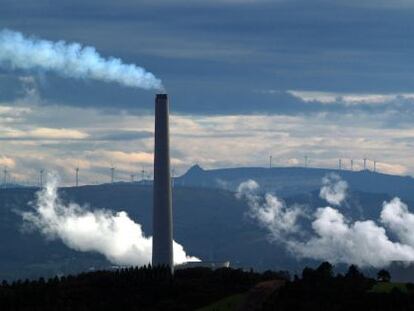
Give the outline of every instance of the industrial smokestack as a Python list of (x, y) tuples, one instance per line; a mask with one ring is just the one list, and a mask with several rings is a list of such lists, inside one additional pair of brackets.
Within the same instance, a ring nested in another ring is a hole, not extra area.
[(155, 137), (154, 160), (153, 208), (153, 245), (152, 262), (153, 266), (164, 265), (169, 266), (173, 273), (173, 255), (172, 202), (171, 187), (170, 166), (169, 143), (169, 107), (167, 94), (157, 94), (155, 102)]

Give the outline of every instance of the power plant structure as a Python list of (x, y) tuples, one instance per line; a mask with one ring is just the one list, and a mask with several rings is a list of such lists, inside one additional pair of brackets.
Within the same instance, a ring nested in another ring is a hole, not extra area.
[(152, 261), (152, 266), (169, 266), (172, 272), (174, 271), (173, 250), (173, 236), (172, 213), (172, 202), (171, 179), (170, 163), (169, 140), (169, 106), (167, 94), (157, 94), (155, 101), (155, 135), (154, 158), (153, 201), (153, 238)]

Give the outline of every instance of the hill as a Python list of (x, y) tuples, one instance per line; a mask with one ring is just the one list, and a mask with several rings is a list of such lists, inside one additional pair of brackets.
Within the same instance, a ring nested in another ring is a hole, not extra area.
[(265, 190), (274, 192), (278, 195), (284, 197), (291, 195), (306, 193), (320, 189), (321, 179), (328, 174), (333, 173), (340, 175), (342, 179), (346, 180), (350, 186), (354, 191), (358, 191), (372, 193), (387, 194), (393, 196), (398, 196), (406, 200), (414, 200), (414, 178), (407, 176), (390, 175), (366, 170), (362, 171), (353, 171), (329, 169), (294, 167), (278, 167), (270, 168), (252, 167), (232, 168), (205, 170), (196, 164), (188, 170), (184, 175), (176, 178), (175, 183), (179, 185), (198, 187), (220, 188), (235, 191), (240, 183), (252, 178), (259, 183)]
[[(269, 243), (266, 232), (245, 216), (248, 207), (244, 201), (236, 199), (233, 192), (219, 189), (176, 186), (173, 190), (174, 234), (175, 240), (182, 244), (190, 255), (196, 256), (204, 260), (222, 261), (229, 260), (234, 267), (252, 267), (258, 270), (273, 269), (300, 270), (304, 264), (312, 264), (312, 261), (296, 260), (280, 246)], [(68, 274), (93, 269), (108, 268), (112, 266), (103, 256), (95, 253), (84, 253), (71, 250), (58, 240), (54, 241), (47, 240), (37, 232), (28, 233), (23, 230), (21, 212), (31, 209), (29, 202), (34, 201), (36, 189), (19, 188), (17, 189), (0, 189), (0, 279), (9, 279)], [(152, 235), (152, 187), (139, 185), (135, 183), (118, 184), (64, 188), (60, 189), (60, 195), (64, 201), (88, 205), (93, 209), (108, 209), (114, 211), (126, 211), (132, 219), (142, 225), (145, 234)], [(354, 218), (377, 218), (382, 202), (391, 198), (385, 194), (370, 194), (359, 192), (351, 192), (352, 206), (364, 207), (344, 210), (345, 215)], [(312, 192), (284, 198), (289, 203), (308, 204), (312, 209), (325, 204), (318, 196), (318, 192)]]

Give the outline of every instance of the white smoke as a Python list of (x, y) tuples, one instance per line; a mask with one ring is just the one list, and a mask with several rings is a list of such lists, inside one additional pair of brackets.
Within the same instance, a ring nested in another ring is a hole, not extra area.
[(322, 179), (322, 187), (320, 190), (320, 197), (329, 203), (336, 206), (340, 206), (343, 201), (344, 201), (346, 197), (346, 193), (348, 186), (347, 182), (341, 179), (339, 175), (333, 173), (326, 176)]
[[(107, 210), (96, 210), (92, 211), (75, 203), (65, 204), (60, 200), (57, 192), (58, 180), (57, 175), (50, 174), (45, 188), (37, 193), (37, 200), (33, 206), (35, 210), (23, 213), (23, 218), (26, 224), (32, 226), (50, 239), (61, 239), (65, 245), (75, 250), (85, 252), (89, 251), (101, 253), (113, 264), (141, 266), (151, 263), (152, 249), (152, 237), (145, 236), (140, 225), (129, 218), (125, 211), (114, 213)], [(187, 256), (182, 245), (174, 241), (173, 245), (174, 255), (174, 264), (180, 264), (189, 261), (200, 261), (198, 258)]]
[(67, 43), (63, 41), (54, 42), (30, 37), (26, 37), (21, 33), (5, 29), (0, 31), (0, 66), (12, 66), (10, 67), (26, 70), (34, 70), (38, 69), (46, 71), (50, 71), (65, 77), (88, 79), (110, 82), (115, 82), (125, 86), (147, 89), (163, 89), (162, 83), (153, 74), (138, 66), (133, 64), (124, 64), (120, 59), (111, 57), (106, 59), (99, 55), (94, 47), (87, 46), (83, 47), (80, 43)]
[(248, 203), (250, 208), (248, 212), (248, 216), (257, 221), (259, 225), (269, 230), (271, 239), (277, 240), (289, 234), (297, 233), (300, 229), (297, 224), (297, 220), (300, 216), (304, 216), (304, 211), (299, 206), (287, 207), (285, 203), (270, 193), (266, 193), (262, 199), (258, 192), (260, 188), (257, 182), (253, 180), (249, 180), (239, 185), (236, 195), (239, 199), (244, 197)]
[(355, 264), (359, 266), (364, 266), (381, 267), (389, 265), (393, 261), (410, 261), (414, 260), (414, 245), (403, 244), (391, 241), (387, 235), (386, 229), (378, 225), (373, 220), (359, 221), (353, 222), (347, 219), (336, 209), (329, 207), (318, 208), (314, 215), (312, 226), (314, 233), (310, 239), (304, 242), (291, 240), (287, 241), (287, 245), (290, 251), (300, 257), (311, 258), (319, 260), (327, 260), (333, 263), (340, 263)]
[(383, 207), (380, 217), (382, 223), (392, 230), (401, 241), (410, 245), (414, 245), (414, 214), (410, 213), (407, 205), (402, 202), (399, 198), (395, 198), (388, 203), (384, 202)]
[[(305, 209), (298, 211), (299, 206), (288, 207), (276, 197), (268, 193), (263, 196), (258, 195), (259, 186), (255, 181), (249, 180), (239, 186), (237, 197), (246, 199), (249, 206), (248, 215), (269, 231), (272, 240), (281, 244), (294, 255), (300, 258), (309, 258), (319, 260), (327, 260), (333, 263), (340, 263), (355, 264), (362, 266), (383, 267), (388, 265), (393, 261), (414, 261), (414, 214), (410, 213), (407, 206), (400, 199), (396, 198), (389, 202), (384, 202), (378, 225), (374, 220), (354, 221), (348, 219), (338, 210), (332, 207), (320, 207), (313, 213), (309, 215)], [(346, 187), (336, 185), (342, 182), (340, 178), (333, 182), (331, 178), (328, 184), (324, 177), (323, 188), (329, 184), (330, 189), (341, 189), (343, 190), (328, 191), (324, 193), (346, 193)], [(311, 231), (307, 232), (298, 222), (300, 216), (305, 219), (310, 219)], [(346, 197), (333, 195), (336, 199), (332, 201), (339, 206)], [(387, 230), (398, 238), (398, 242), (391, 240), (387, 234)]]

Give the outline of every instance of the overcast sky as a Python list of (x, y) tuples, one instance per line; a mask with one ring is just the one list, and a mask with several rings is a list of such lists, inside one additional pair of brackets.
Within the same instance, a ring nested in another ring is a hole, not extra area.
[[(119, 57), (126, 63), (134, 63), (145, 68), (162, 80), (170, 96), (173, 165), (177, 174), (183, 173), (191, 165), (197, 163), (206, 168), (237, 166), (267, 166), (269, 155), (273, 155), (275, 166), (302, 165), (305, 154), (309, 156), (311, 166), (336, 167), (340, 157), (347, 167), (351, 159), (355, 159), (355, 168), (361, 168), (363, 157), (377, 160), (379, 170), (387, 173), (412, 175), (414, 171), (413, 145), (414, 141), (414, 38), (414, 2), (410, 0), (273, 0), (192, 0), (145, 1), (131, 0), (60, 0), (0, 0), (0, 27), (22, 32), (26, 35), (55, 41), (60, 40), (94, 46), (101, 55)], [(74, 182), (74, 167), (79, 166), (82, 183), (109, 181), (109, 166), (116, 166), (116, 178), (126, 180), (145, 169), (150, 174), (152, 170), (154, 92), (120, 86), (116, 84), (60, 77), (48, 72), (16, 70), (2, 66), (0, 72), (0, 166), (7, 166), (16, 180), (35, 182), (41, 168), (58, 170), (67, 185)]]

